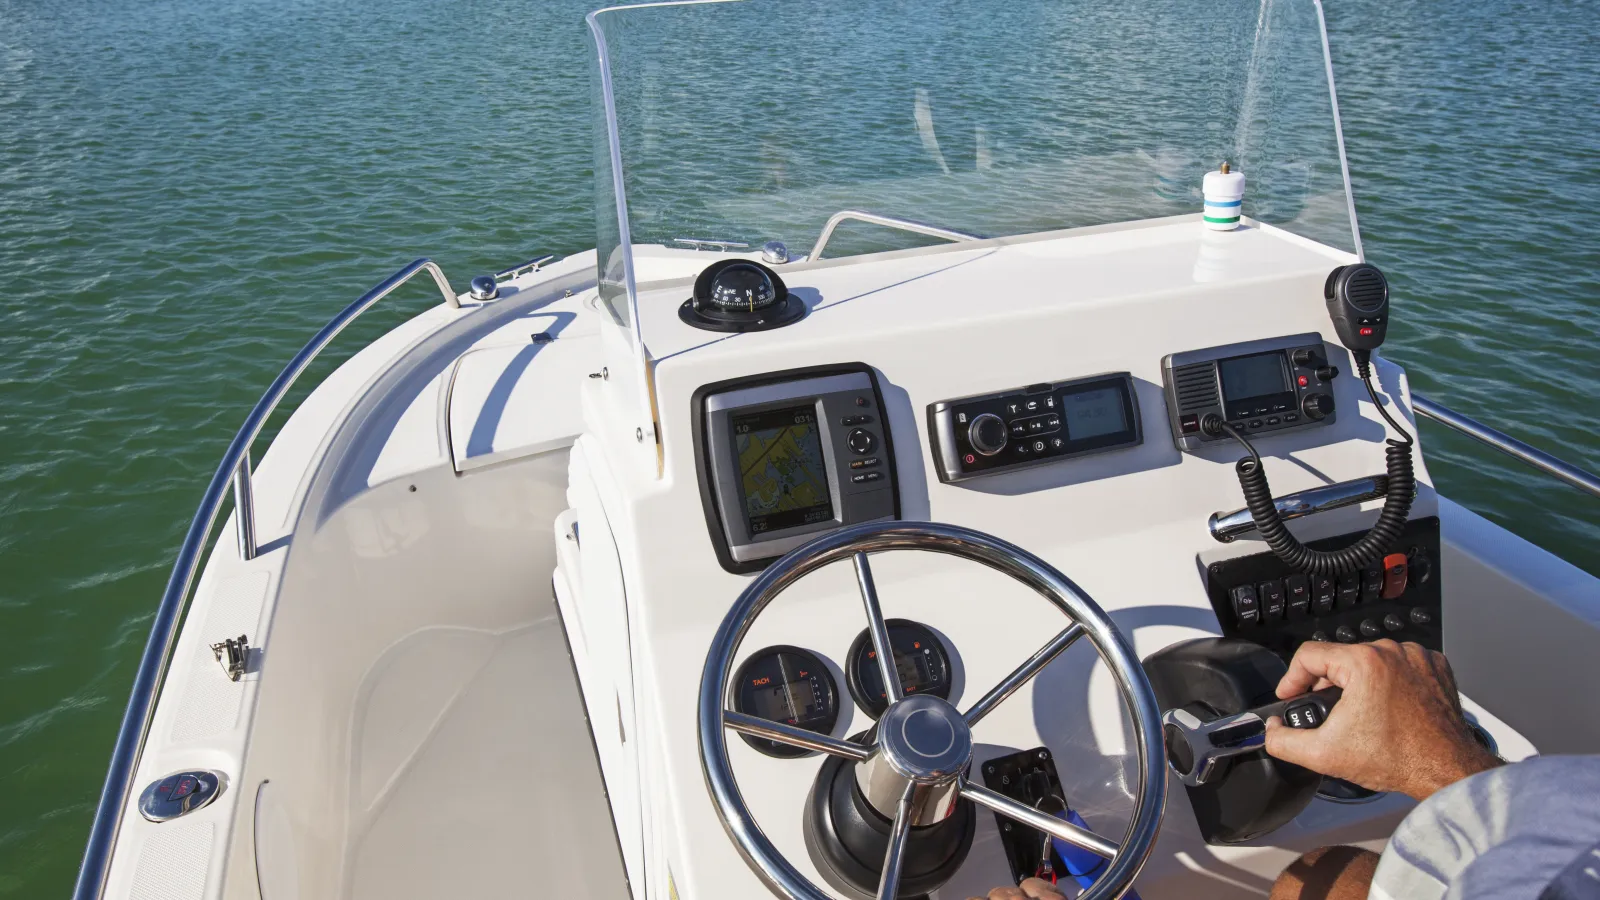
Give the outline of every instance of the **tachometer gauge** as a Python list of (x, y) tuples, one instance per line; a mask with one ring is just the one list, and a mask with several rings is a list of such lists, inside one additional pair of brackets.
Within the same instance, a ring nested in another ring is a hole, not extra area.
[[(951, 668), (947, 650), (935, 634), (924, 625), (907, 619), (888, 619), (886, 625), (895, 660), (895, 666), (905, 695), (929, 693), (947, 700), (951, 687)], [(880, 670), (868, 631), (864, 629), (851, 646), (846, 670), (848, 687), (857, 704), (875, 719), (887, 709), (887, 699)]]
[[(799, 727), (822, 734), (830, 734), (837, 721), (839, 710), (836, 683), (821, 659), (814, 653), (794, 646), (778, 645), (760, 650), (746, 660), (736, 674), (735, 710), (746, 714)], [(812, 751), (741, 734), (746, 743), (763, 754), (783, 758), (802, 756)]]

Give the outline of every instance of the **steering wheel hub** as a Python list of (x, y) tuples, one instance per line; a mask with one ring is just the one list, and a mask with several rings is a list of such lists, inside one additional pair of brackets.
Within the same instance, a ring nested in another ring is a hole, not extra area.
[(879, 750), (884, 760), (902, 775), (919, 784), (945, 783), (958, 777), (971, 760), (972, 748), (971, 731), (958, 711), (945, 700), (929, 695), (906, 698), (890, 707), (880, 721)]

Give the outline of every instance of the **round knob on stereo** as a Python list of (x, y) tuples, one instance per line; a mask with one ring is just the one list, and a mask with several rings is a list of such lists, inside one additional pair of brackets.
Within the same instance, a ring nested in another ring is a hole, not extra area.
[(1378, 637), (1382, 634), (1382, 630), (1376, 621), (1370, 619), (1363, 619), (1359, 625), (1362, 635), (1369, 639)]
[(1359, 640), (1359, 636), (1355, 630), (1349, 625), (1339, 625), (1335, 632), (1335, 636), (1338, 641), (1342, 643), (1354, 643)]
[(1405, 622), (1398, 614), (1390, 613), (1384, 617), (1383, 622), (1384, 627), (1390, 631), (1401, 631), (1405, 626)]
[(1330, 395), (1319, 393), (1313, 393), (1307, 395), (1302, 402), (1302, 413), (1309, 419), (1314, 421), (1323, 419), (1333, 411), (1333, 401)]
[(1291, 357), (1294, 364), (1299, 367), (1309, 367), (1316, 358), (1314, 352), (1309, 348), (1301, 348), (1293, 351)]
[(1411, 622), (1418, 625), (1426, 625), (1431, 623), (1433, 619), (1432, 615), (1427, 609), (1420, 607), (1414, 607), (1409, 610), (1408, 616)]
[(1007, 427), (1001, 418), (991, 413), (983, 413), (974, 418), (969, 425), (968, 438), (973, 449), (985, 456), (993, 456), (1005, 447), (1008, 438)]

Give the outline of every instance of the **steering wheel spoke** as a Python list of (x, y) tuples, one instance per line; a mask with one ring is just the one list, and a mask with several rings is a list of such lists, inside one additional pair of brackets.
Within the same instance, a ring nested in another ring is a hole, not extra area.
[(896, 900), (902, 873), (905, 853), (912, 817), (912, 807), (917, 785), (908, 782), (905, 791), (898, 802), (877, 893), (877, 900)]
[(868, 627), (879, 669), (885, 688), (887, 702), (891, 704), (903, 700), (903, 689), (898, 676), (886, 625), (882, 613), (866, 553), (857, 551), (853, 556), (858, 583), (868, 621)]
[(722, 712), (724, 726), (740, 733), (784, 744), (821, 752), (855, 761), (865, 761), (873, 755), (872, 748), (793, 726), (726, 709)]
[(1085, 829), (1021, 803), (995, 791), (964, 781), (960, 787), (962, 796), (994, 812), (1109, 860), (1114, 859), (1119, 849), (1116, 844)]
[(1002, 702), (1018, 690), (1085, 633), (1081, 623), (1073, 622), (1036, 653), (1004, 679), (966, 711), (964, 717), (969, 727), (974, 726)]

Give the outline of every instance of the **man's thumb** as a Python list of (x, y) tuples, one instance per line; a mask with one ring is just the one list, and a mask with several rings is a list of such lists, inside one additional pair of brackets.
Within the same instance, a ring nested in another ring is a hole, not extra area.
[(1277, 759), (1311, 768), (1311, 758), (1314, 754), (1316, 745), (1314, 732), (1310, 730), (1291, 728), (1283, 724), (1281, 718), (1274, 716), (1267, 721), (1265, 743), (1266, 752)]

